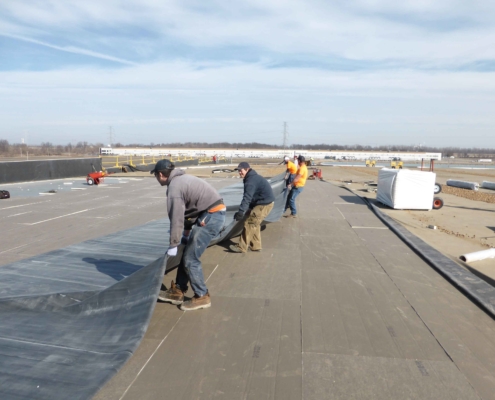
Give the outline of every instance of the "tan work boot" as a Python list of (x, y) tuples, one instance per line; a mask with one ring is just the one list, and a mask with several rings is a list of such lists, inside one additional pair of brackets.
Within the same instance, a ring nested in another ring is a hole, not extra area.
[(183, 303), (184, 301), (184, 294), (180, 288), (176, 285), (175, 286), (174, 281), (171, 281), (171, 287), (167, 290), (160, 290), (158, 297), (159, 300), (170, 303), (175, 305), (179, 305)]
[(200, 297), (195, 294), (193, 298), (190, 300), (186, 301), (181, 304), (180, 309), (184, 311), (188, 311), (211, 307), (211, 301), (210, 296), (208, 291), (205, 295)]

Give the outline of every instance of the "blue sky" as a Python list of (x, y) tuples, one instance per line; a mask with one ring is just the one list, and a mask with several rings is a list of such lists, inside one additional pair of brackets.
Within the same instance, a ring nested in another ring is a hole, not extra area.
[(84, 0), (0, 1), (0, 139), (37, 144), (47, 141), (57, 144), (82, 141), (107, 143), (110, 125), (114, 133), (114, 140), (125, 144), (200, 141), (210, 142), (223, 141), (283, 143), (283, 121), (288, 123), (290, 143), (391, 144), (447, 146), (495, 147), (495, 2), (474, 0), (405, 0), (400, 2), (389, 0), (224, 1)]

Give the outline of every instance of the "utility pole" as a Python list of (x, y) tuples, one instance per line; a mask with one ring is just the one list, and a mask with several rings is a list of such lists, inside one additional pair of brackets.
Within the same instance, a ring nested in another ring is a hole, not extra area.
[(110, 126), (109, 129), (109, 134), (108, 132), (109, 140), (109, 146), (112, 147), (113, 139), (113, 133), (112, 126)]
[(288, 145), (288, 135), (287, 126), (287, 122), (284, 122), (283, 126), (284, 126), (283, 143), (284, 155), (286, 150), (286, 149)]
[[(25, 131), (25, 135), (26, 151), (26, 160), (29, 160), (29, 149), (28, 145), (29, 139), (29, 135), (28, 137), (29, 132), (27, 131)], [(24, 144), (24, 139), (23, 142)]]

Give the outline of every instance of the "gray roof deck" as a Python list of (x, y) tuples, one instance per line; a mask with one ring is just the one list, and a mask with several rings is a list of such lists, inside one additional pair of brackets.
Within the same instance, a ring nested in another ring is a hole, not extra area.
[[(263, 248), (262, 253), (232, 254), (222, 244), (209, 248), (202, 258), (212, 300), (211, 309), (185, 313), (170, 304), (158, 303), (143, 341), (131, 359), (95, 397), (95, 399), (282, 399), (495, 399), (495, 322), (419, 257), (379, 220), (361, 200), (347, 191), (323, 182), (309, 181), (303, 193), (298, 197), (299, 217), (267, 225), (262, 234)], [(176, 274), (172, 272), (163, 279), (167, 286)]]
[[(224, 244), (210, 247), (202, 257), (213, 304), (210, 309), (186, 313), (171, 305), (158, 303), (143, 341), (130, 360), (96, 395), (95, 399), (150, 399), (165, 398), (188, 399), (448, 399), (495, 398), (495, 321), (421, 259), (378, 219), (360, 199), (348, 191), (323, 182), (310, 181), (298, 199), (300, 217), (267, 225), (263, 233), (263, 252), (240, 255), (227, 252)], [(106, 186), (52, 196), (10, 199), (0, 203), (0, 217), (3, 235), (0, 245), (0, 290), (5, 296), (20, 295), (44, 288), (28, 272), (35, 265), (42, 272), (48, 256), (38, 256), (49, 250), (67, 251), (66, 246), (97, 260), (103, 245), (84, 247), (80, 242), (107, 235), (107, 247), (121, 245), (120, 256), (130, 259), (124, 275), (142, 267), (161, 254), (159, 231), (166, 225), (156, 219), (165, 216), (164, 192), (153, 179), (115, 179)], [(99, 286), (99, 282), (89, 282), (86, 271), (96, 272), (98, 265), (88, 264), (83, 275), (79, 263), (75, 282), (64, 275), (69, 267), (61, 264), (59, 280), (69, 288), (82, 284)], [(100, 264), (103, 286), (122, 278), (104, 274), (106, 265)], [(26, 268), (13, 273), (7, 263), (20, 261)], [(232, 184), (232, 179), (210, 179), (216, 187)], [(166, 284), (176, 276), (173, 271), (163, 279)], [(125, 228), (142, 232), (132, 236)], [(151, 221), (150, 225), (134, 228)]]

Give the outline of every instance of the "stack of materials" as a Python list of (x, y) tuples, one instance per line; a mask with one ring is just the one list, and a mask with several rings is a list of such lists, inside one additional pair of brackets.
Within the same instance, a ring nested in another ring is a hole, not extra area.
[(410, 209), (431, 210), (433, 205), (434, 189), (436, 174), (432, 172), (427, 172), (398, 169), (383, 168), (379, 171), (377, 193), (377, 200), (382, 203), (394, 209)]

